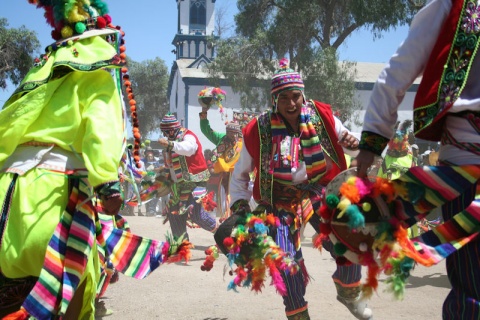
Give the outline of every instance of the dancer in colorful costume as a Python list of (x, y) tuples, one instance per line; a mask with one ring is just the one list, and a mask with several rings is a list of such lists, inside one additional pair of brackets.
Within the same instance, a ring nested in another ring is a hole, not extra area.
[[(207, 117), (207, 112), (213, 104), (220, 104), (224, 98), (225, 92), (219, 88), (206, 88), (199, 93), (198, 100), (202, 107), (202, 112), (199, 113), (200, 119), (200, 127), (203, 134), (216, 146), (214, 150), (212, 159), (214, 172), (211, 178), (219, 182), (217, 192), (216, 190), (218, 208), (222, 210), (221, 215), (221, 220), (230, 217), (230, 205), (229, 186), (230, 176), (239, 157), (243, 142), (242, 135), (242, 126), (237, 122), (231, 121), (226, 124), (226, 133), (217, 132), (213, 130)], [(225, 198), (221, 198), (223, 193)]]
[[(0, 199), (2, 210), (0, 214), (0, 319), (26, 319), (30, 316), (39, 320), (59, 318), (72, 319), (94, 319), (94, 303), (97, 290), (97, 279), (100, 268), (98, 261), (97, 242), (109, 251), (108, 256), (118, 271), (137, 278), (143, 278), (163, 262), (180, 247), (170, 247), (169, 243), (143, 239), (120, 229), (97, 226), (97, 204), (102, 208), (102, 212), (109, 215), (117, 214), (122, 204), (118, 174), (118, 169), (125, 145), (126, 116), (121, 91), (121, 71), (125, 66), (125, 56), (121, 30), (112, 24), (104, 1), (34, 1), (29, 1), (46, 10), (47, 21), (54, 27), (52, 37), (57, 41), (48, 47), (45, 54), (39, 58), (0, 112)], [(134, 100), (131, 101), (135, 140), (135, 150), (139, 150), (139, 137)], [(123, 74), (124, 84), (131, 93), (127, 74)]]
[[(154, 157), (154, 151), (150, 146), (146, 146), (144, 153), (144, 161), (143, 159), (146, 174), (143, 178), (141, 185), (142, 185), (142, 189), (147, 189), (155, 184), (157, 175), (158, 175), (164, 170), (164, 166)], [(146, 212), (146, 216), (157, 216), (156, 210), (157, 204), (163, 195), (157, 195), (158, 190), (157, 188), (157, 192), (150, 192), (148, 199), (144, 200), (142, 199), (145, 204)], [(163, 163), (163, 156), (162, 161)]]
[(196, 135), (191, 131), (181, 126), (175, 115), (168, 113), (162, 119), (160, 126), (164, 138), (159, 139), (160, 145), (165, 148), (164, 156), (165, 160), (166, 173), (171, 184), (171, 189), (170, 198), (166, 210), (167, 214), (167, 218), (170, 223), (172, 234), (176, 237), (181, 237), (184, 233), (188, 240), (187, 228), (186, 230), (188, 217), (196, 224), (208, 231), (215, 232), (217, 225), (216, 220), (206, 211), (201, 202), (197, 202), (195, 198), (205, 196), (206, 192), (206, 184), (210, 175), (203, 153), (201, 144)]
[[(333, 114), (329, 105), (305, 98), (303, 81), (300, 74), (289, 68), (287, 59), (281, 59), (280, 68), (273, 76), (271, 85), (272, 109), (255, 118), (243, 130), (244, 141), (249, 141), (242, 150), (231, 179), (230, 190), (232, 201), (232, 217), (220, 225), (215, 237), (217, 244), (231, 258), (236, 251), (241, 258), (233, 262), (245, 259), (244, 266), (248, 272), (242, 280), (243, 267), (238, 267), (235, 285), (249, 285), (250, 280), (254, 291), (262, 288), (261, 276), (255, 273), (267, 267), (277, 290), (283, 297), (287, 319), (309, 319), (308, 305), (304, 298), (306, 287), (309, 280), (302, 257), (300, 231), (302, 224), (309, 222), (319, 232), (320, 221), (318, 212), (324, 186), (338, 173), (347, 168), (342, 146), (352, 152), (358, 145), (358, 141)], [(355, 265), (338, 265), (333, 277), (338, 293), (338, 300), (348, 307), (354, 316), (360, 319), (371, 319), (372, 312), (360, 299), (361, 266)], [(252, 194), (249, 188), (250, 172), (257, 171), (253, 188), (253, 196), (259, 205), (252, 214), (248, 204)], [(254, 246), (237, 246), (251, 229), (260, 236), (253, 239)], [(331, 243), (324, 241), (324, 247), (331, 251)], [(256, 259), (265, 255), (263, 262)]]
[(480, 115), (480, 83), (475, 76), (480, 69), (478, 50), (480, 45), (479, 2), (466, 0), (431, 0), (419, 11), (412, 22), (408, 36), (392, 57), (376, 82), (365, 116), (358, 160), (358, 176), (363, 178), (375, 155), (380, 155), (393, 133), (392, 129), (397, 117), (397, 111), (407, 89), (418, 76), (423, 76), (413, 105), (414, 129), (416, 137), (426, 140), (441, 142), (438, 167), (415, 167), (394, 182), (405, 188), (402, 213), (398, 211), (392, 214), (405, 225), (412, 225), (434, 207), (442, 205), (444, 224), (420, 236), (416, 245), (423, 251), (409, 250), (409, 256), (426, 265), (437, 263), (446, 257), (447, 272), (452, 288), (443, 304), (443, 319), (480, 319), (480, 259), (480, 240), (478, 236), (480, 229), (480, 202), (475, 197), (480, 165)]
[(412, 120), (406, 120), (401, 124), (397, 122), (394, 136), (388, 143), (388, 148), (380, 169), (378, 173), (379, 176), (390, 179), (396, 179), (409, 168), (413, 166), (413, 156), (410, 147), (409, 138), (410, 134), (408, 130), (412, 123)]

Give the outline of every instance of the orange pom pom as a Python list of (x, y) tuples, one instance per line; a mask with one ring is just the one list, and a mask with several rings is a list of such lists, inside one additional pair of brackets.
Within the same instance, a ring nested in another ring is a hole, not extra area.
[(357, 186), (349, 184), (350, 183), (343, 183), (340, 188), (340, 193), (347, 198), (353, 203), (358, 203), (360, 200), (360, 195)]
[(128, 87), (132, 86), (131, 85), (131, 82), (127, 80), (127, 81), (124, 82), (124, 85)]
[(136, 101), (132, 99), (129, 101), (130, 106), (131, 105), (132, 107), (132, 105), (136, 105)]
[(120, 55), (119, 55), (122, 60), (125, 60), (126, 58), (126, 54), (124, 53), (120, 53)]
[(140, 139), (141, 137), (140, 133), (136, 132), (138, 133), (134, 133), (134, 137), (137, 139)]

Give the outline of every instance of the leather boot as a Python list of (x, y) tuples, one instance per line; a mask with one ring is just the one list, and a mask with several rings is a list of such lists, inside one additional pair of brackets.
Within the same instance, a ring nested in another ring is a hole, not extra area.
[(373, 313), (371, 309), (367, 307), (367, 303), (362, 297), (361, 290), (360, 286), (352, 287), (343, 287), (339, 284), (335, 283), (337, 290), (337, 300), (347, 307), (350, 312), (358, 319), (365, 320), (369, 320), (373, 319)]

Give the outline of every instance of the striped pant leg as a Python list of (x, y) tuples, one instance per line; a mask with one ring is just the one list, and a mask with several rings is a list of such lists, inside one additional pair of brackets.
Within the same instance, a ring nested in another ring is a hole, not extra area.
[[(282, 297), (286, 313), (289, 314), (293, 311), (297, 310), (301, 311), (305, 309), (308, 304), (304, 298), (306, 290), (302, 272), (298, 272), (293, 275), (282, 271), (281, 274), (285, 284), (288, 294)], [(272, 236), (281, 249), (297, 259), (302, 257), (301, 249), (297, 251), (294, 244), (292, 235), (289, 226), (286, 224), (284, 219), (280, 216), (280, 226), (274, 230)]]
[[(361, 271), (361, 265), (355, 264), (351, 264), (347, 266), (338, 265), (335, 271), (332, 276), (334, 282), (339, 285), (346, 288), (359, 287), (360, 285), (360, 281), (362, 276)], [(330, 240), (326, 240), (322, 242), (323, 247), (328, 251), (329, 251), (332, 258), (336, 259), (337, 257), (334, 251), (333, 244)]]
[[(452, 288), (444, 302), (443, 307), (443, 319), (447, 320), (454, 319), (480, 319), (480, 237), (477, 237), (462, 248), (448, 256), (446, 260), (446, 264), (447, 274), (451, 284)], [(443, 216), (445, 221), (449, 220), (454, 213), (444, 211)], [(478, 199), (471, 204), (480, 208), (480, 200)]]
[(211, 216), (203, 207), (201, 203), (196, 203), (193, 199), (192, 203), (193, 205), (193, 209), (190, 215), (191, 220), (202, 228), (208, 231), (213, 232), (216, 230), (217, 224), (216, 219)]

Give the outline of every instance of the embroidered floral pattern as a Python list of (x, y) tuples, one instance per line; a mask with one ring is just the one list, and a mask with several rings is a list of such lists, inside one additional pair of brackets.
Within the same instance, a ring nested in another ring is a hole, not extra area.
[(446, 84), (441, 87), (439, 106), (439, 111), (450, 108), (453, 104), (453, 103), (456, 99), (458, 91), (459, 93), (459, 88), (455, 86), (455, 82), (451, 82), (447, 84)]
[(363, 131), (361, 137), (360, 143), (359, 145), (359, 149), (364, 150), (370, 151), (380, 156), (385, 148), (390, 139), (384, 137), (378, 134), (371, 132), (367, 131)]
[(468, 34), (473, 33), (478, 33), (480, 30), (480, 7), (474, 2), (470, 1), (467, 5), (466, 9), (465, 10), (465, 15), (462, 20), (462, 24), (461, 28)]

